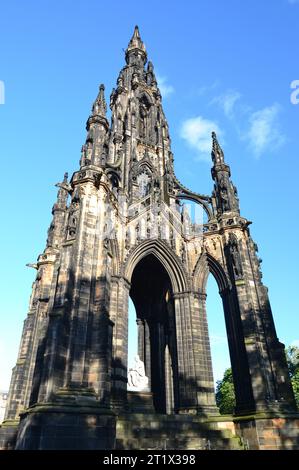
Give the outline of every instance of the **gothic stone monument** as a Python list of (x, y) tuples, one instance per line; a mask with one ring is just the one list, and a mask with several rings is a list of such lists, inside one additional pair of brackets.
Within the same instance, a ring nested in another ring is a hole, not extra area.
[[(48, 233), (46, 248), (33, 266), (37, 271), (16, 365), (13, 370), (5, 419), (0, 434), (2, 448), (29, 449), (65, 449), (160, 448), (162, 440), (168, 448), (194, 449), (203, 448), (209, 439), (212, 448), (240, 448), (236, 436), (247, 439), (251, 448), (295, 448), (298, 444), (298, 423), (295, 403), (282, 344), (277, 339), (266, 288), (262, 282), (257, 246), (250, 236), (249, 221), (240, 215), (237, 191), (230, 178), (231, 173), (215, 134), (212, 134), (212, 177), (215, 185), (210, 197), (186, 189), (175, 176), (168, 128), (152, 63), (147, 61), (147, 54), (137, 27), (125, 53), (126, 64), (121, 71), (110, 97), (111, 124), (107, 121), (104, 88), (102, 84), (87, 122), (87, 139), (82, 148), (80, 167), (68, 182), (67, 173), (58, 187), (58, 196), (52, 210), (53, 217)], [(209, 272), (215, 277), (223, 303), (236, 397), (235, 416), (221, 417), (216, 407), (206, 312), (206, 285)], [(138, 327), (138, 353), (148, 379), (147, 391), (135, 392), (127, 389), (128, 363), (128, 296), (135, 304)], [(181, 200), (190, 200), (199, 205), (207, 216), (204, 225), (193, 223)]]

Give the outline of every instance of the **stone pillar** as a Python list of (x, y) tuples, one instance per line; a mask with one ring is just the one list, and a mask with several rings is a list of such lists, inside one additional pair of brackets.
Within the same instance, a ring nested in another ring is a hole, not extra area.
[(110, 317), (114, 324), (112, 346), (112, 399), (113, 407), (120, 409), (125, 408), (127, 403), (127, 381), (128, 359), (128, 305), (130, 284), (128, 282), (125, 278), (118, 276), (113, 276), (112, 281), (112, 300), (110, 313)]
[(193, 293), (194, 301), (194, 307), (192, 313), (192, 332), (194, 355), (196, 375), (196, 384), (197, 394), (198, 412), (204, 414), (218, 414), (216, 406), (214, 386), (212, 362), (206, 310), (206, 293), (202, 292), (203, 293)]
[(190, 292), (185, 292), (181, 293), (173, 293), (176, 323), (177, 352), (178, 374), (178, 399), (179, 403), (178, 410), (179, 413), (189, 413), (196, 414), (198, 409), (197, 402), (197, 388), (195, 370), (193, 345), (192, 330), (191, 315)]
[(145, 368), (145, 372), (148, 378), (148, 381), (149, 389), (151, 389), (151, 350), (150, 335), (150, 331), (149, 327), (148, 322), (146, 319), (144, 322), (144, 336), (145, 344), (144, 353), (145, 355), (144, 360)]

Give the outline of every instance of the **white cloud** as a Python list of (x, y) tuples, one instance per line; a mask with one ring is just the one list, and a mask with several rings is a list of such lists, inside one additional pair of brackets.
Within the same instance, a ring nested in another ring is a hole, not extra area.
[(234, 90), (228, 90), (227, 92), (214, 98), (211, 102), (211, 103), (215, 103), (219, 105), (224, 112), (224, 113), (228, 118), (232, 118), (234, 114), (234, 108), (237, 101), (241, 98), (241, 94), (238, 91)]
[(199, 159), (208, 161), (210, 160), (211, 146), (211, 132), (214, 131), (216, 132), (218, 136), (222, 134), (216, 122), (206, 119), (201, 116), (196, 117), (185, 120), (182, 125), (180, 134), (183, 139), (187, 142), (189, 146), (197, 150)]
[(278, 113), (279, 115), (279, 107), (276, 103), (271, 106), (266, 107), (261, 110), (252, 113), (249, 117), (249, 130), (244, 137), (249, 141), (249, 145), (255, 156), (258, 157), (265, 151), (270, 151), (277, 148), (285, 141), (285, 137), (281, 132), (279, 128)]
[(174, 92), (174, 87), (171, 85), (167, 83), (167, 78), (163, 76), (161, 76), (157, 74), (156, 76), (158, 84), (162, 97), (166, 98)]

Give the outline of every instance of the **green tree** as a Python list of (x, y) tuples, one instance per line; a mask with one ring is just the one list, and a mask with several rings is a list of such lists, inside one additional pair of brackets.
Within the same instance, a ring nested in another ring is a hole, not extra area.
[(289, 372), (290, 375), (294, 393), (298, 408), (299, 408), (299, 348), (296, 346), (289, 346), (286, 351), (286, 354)]
[(235, 394), (233, 380), (231, 367), (225, 370), (224, 375), (222, 380), (217, 381), (216, 392), (216, 402), (218, 407), (221, 414), (232, 414), (234, 410), (235, 406)]

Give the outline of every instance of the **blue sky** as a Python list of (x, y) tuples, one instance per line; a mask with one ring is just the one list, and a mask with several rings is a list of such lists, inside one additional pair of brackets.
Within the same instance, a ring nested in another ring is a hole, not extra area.
[[(26, 315), (31, 287), (35, 273), (24, 264), (34, 261), (44, 247), (56, 190), (54, 184), (62, 178), (64, 171), (71, 173), (78, 168), (81, 146), (85, 139), (85, 123), (100, 83), (105, 83), (107, 99), (124, 62), (123, 53), (137, 23), (159, 79), (165, 111), (169, 122), (177, 176), (186, 186), (208, 195), (212, 189), (210, 170), (210, 132), (213, 127), (220, 134), (227, 161), (231, 165), (233, 182), (238, 186), (242, 215), (253, 221), (252, 234), (259, 247), (263, 264), (264, 282), (268, 286), (279, 338), (287, 344), (299, 340), (298, 250), (298, 138), (299, 106), (291, 103), (291, 81), (299, 79), (297, 46), (299, 42), (299, 2), (294, 0), (203, 0), (178, 2), (153, 0), (149, 2), (133, 1), (102, 2), (92, 0), (30, 1), (2, 2), (0, 20), (0, 80), (5, 89), (5, 101), (0, 107), (1, 194), (1, 217), (0, 376), (0, 389), (7, 389), (11, 368), (15, 362), (23, 321)], [(227, 357), (223, 314), (215, 285), (212, 281), (209, 288), (208, 315), (213, 347), (214, 368), (218, 379), (229, 361)]]

